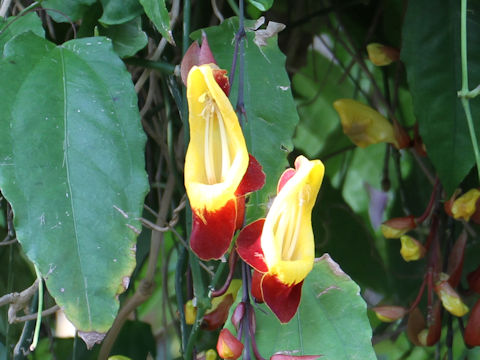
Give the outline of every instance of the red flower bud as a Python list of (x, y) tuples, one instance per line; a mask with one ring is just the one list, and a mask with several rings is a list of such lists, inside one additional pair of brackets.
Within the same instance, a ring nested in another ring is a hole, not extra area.
[(470, 315), (467, 325), (465, 329), (464, 337), (465, 343), (469, 346), (480, 346), (480, 298), (474, 306)]
[(217, 343), (217, 351), (220, 357), (224, 359), (230, 359), (235, 360), (241, 356), (244, 348), (244, 345), (234, 336), (232, 334), (228, 329), (225, 328), (220, 331), (220, 334)]
[(407, 325), (407, 336), (412, 343), (418, 346), (431, 346), (437, 343), (440, 338), (442, 326), (441, 322), (441, 306), (440, 302), (436, 302), (433, 308), (431, 319), (431, 323), (428, 329), (424, 318), (420, 310), (416, 308), (410, 313)]
[(215, 330), (221, 327), (226, 321), (228, 317), (229, 310), (234, 301), (232, 294), (227, 294), (214, 310), (204, 315), (203, 320), (203, 326), (208, 330)]
[(472, 290), (475, 292), (480, 294), (480, 266), (478, 266), (477, 269), (467, 275), (467, 279), (469, 286), (470, 290)]
[(275, 354), (271, 356), (270, 360), (315, 360), (323, 356), (324, 355), (297, 355), (299, 356), (284, 354)]
[(407, 314), (407, 310), (403, 307), (399, 306), (378, 306), (371, 309), (375, 312), (375, 313), (378, 319), (384, 322), (392, 322), (397, 320), (401, 318)]
[(390, 64), (398, 60), (400, 56), (399, 50), (395, 48), (378, 43), (371, 43), (367, 45), (367, 52), (370, 60), (374, 65), (379, 66), (385, 66)]
[(232, 323), (235, 327), (238, 332), (240, 322), (244, 316), (245, 312), (245, 304), (244, 302), (240, 302), (235, 309), (232, 315), (231, 320)]
[(460, 282), (463, 268), (464, 257), (465, 247), (467, 239), (467, 235), (466, 231), (463, 231), (458, 238), (452, 248), (450, 252), (447, 272), (449, 276), (449, 282), (452, 287), (456, 288)]

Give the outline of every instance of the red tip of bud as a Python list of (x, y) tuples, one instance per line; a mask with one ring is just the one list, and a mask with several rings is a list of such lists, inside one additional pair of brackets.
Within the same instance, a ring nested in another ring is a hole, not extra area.
[(394, 136), (397, 143), (397, 148), (399, 149), (403, 149), (411, 146), (411, 141), (410, 137), (405, 130), (398, 122), (396, 119), (393, 119), (393, 122)]
[(229, 310), (234, 301), (232, 294), (227, 294), (224, 298), (220, 303), (215, 309), (204, 316), (203, 321), (203, 326), (208, 330), (215, 330), (221, 327), (226, 321), (228, 317)]
[(419, 133), (418, 127), (418, 123), (416, 123), (414, 127), (414, 133), (413, 146), (418, 155), (425, 157), (427, 156), (426, 149), (422, 139)]
[(217, 343), (217, 351), (220, 357), (224, 359), (230, 359), (234, 360), (240, 357), (242, 354), (244, 346), (228, 329), (225, 328), (220, 331), (220, 334)]

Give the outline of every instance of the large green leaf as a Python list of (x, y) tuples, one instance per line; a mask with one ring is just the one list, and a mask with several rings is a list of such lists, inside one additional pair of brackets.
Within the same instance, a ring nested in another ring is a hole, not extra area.
[(30, 33), (23, 33), (6, 44), (0, 66), (1, 85), (0, 90), (0, 188), (14, 209), (17, 237), (27, 255), (38, 267), (47, 284), (49, 291), (79, 330), (105, 332), (109, 329), (118, 309), (117, 295), (122, 292), (135, 265), (135, 237), (140, 228), (138, 220), (147, 188), (143, 154), (145, 138), (140, 126), (136, 95), (129, 75), (122, 62), (113, 51), (110, 39), (97, 37), (74, 40), (57, 47), (53, 44)]
[(146, 46), (148, 41), (147, 36), (141, 29), (141, 18), (139, 17), (125, 23), (117, 25), (112, 25), (105, 28), (101, 27), (99, 30), (100, 35), (110, 38), (113, 42), (113, 47), (116, 53), (121, 57), (127, 57), (135, 55), (140, 50)]
[(120, 1), (116, 0), (100, 0), (102, 4), (103, 8), (103, 12), (102, 16), (99, 20), (99, 22), (105, 25), (112, 25), (121, 24), (129, 21), (133, 19), (139, 15), (143, 12), (142, 6), (140, 5), (139, 0), (124, 0)]
[(96, 0), (43, 0), (42, 3), (42, 7), (47, 10), (49, 16), (50, 16), (57, 22), (66, 22), (75, 21), (79, 19), (83, 16), (90, 5), (96, 2)]
[(145, 12), (148, 17), (154, 24), (157, 29), (170, 43), (174, 44), (172, 33), (170, 26), (170, 19), (168, 11), (165, 4), (165, 0), (139, 0), (144, 9)]
[[(409, 1), (403, 31), (402, 58), (406, 66), (408, 80), (413, 99), (414, 108), (420, 127), (420, 131), (430, 157), (447, 192), (451, 193), (467, 174), (474, 164), (474, 157), (464, 112), (456, 93), (461, 87), (460, 30), (460, 2), (453, 0), (448, 0), (440, 6), (433, 6), (429, 0)], [(480, 83), (480, 3), (470, 1), (468, 13), (468, 52), (469, 80), (472, 87)], [(478, 136), (480, 135), (480, 101), (474, 98), (471, 102), (473, 116)]]
[[(288, 165), (286, 156), (292, 149), (292, 138), (294, 130), (298, 122), (298, 116), (291, 92), (290, 83), (285, 67), (285, 55), (278, 49), (276, 36), (268, 39), (267, 46), (257, 46), (254, 41), (256, 34), (252, 31), (247, 31), (245, 49), (245, 95), (244, 100), (247, 120), (243, 125), (244, 133), (249, 151), (260, 162), (267, 177), (265, 187), (260, 191), (253, 194), (247, 207), (247, 222), (264, 215), (266, 206), (270, 198), (275, 195), (278, 178)], [(205, 29), (211, 49), (220, 67), (229, 70), (231, 66), (234, 49), (234, 40), (238, 25), (238, 18), (232, 18), (224, 21), (221, 25)], [(236, 104), (239, 75), (237, 69), (231, 95), (232, 103)], [(191, 35), (197, 39), (201, 37), (201, 32)]]
[(19, 17), (15, 16), (10, 17), (5, 20), (0, 17), (0, 56), (3, 52), (3, 48), (6, 42), (8, 42), (10, 39), (19, 34), (27, 31), (31, 31), (38, 35), (42, 37), (44, 36), (44, 32), (40, 18), (34, 13), (29, 13)]
[[(317, 260), (312, 271), (307, 277), (303, 285), (301, 302), (297, 313), (288, 324), (281, 324), (273, 314), (264, 304), (258, 305), (255, 312), (257, 328), (255, 336), (259, 351), (263, 357), (268, 359), (272, 355), (278, 352), (286, 352), (295, 355), (324, 355), (320, 359), (331, 360), (363, 360), (376, 359), (371, 342), (372, 331), (367, 317), (366, 304), (359, 294), (360, 289), (340, 267), (326, 254)], [(232, 325), (228, 324), (229, 328), (234, 331)]]

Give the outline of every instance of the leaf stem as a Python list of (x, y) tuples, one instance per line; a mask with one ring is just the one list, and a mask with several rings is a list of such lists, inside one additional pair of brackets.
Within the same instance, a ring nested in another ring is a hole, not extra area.
[(30, 351), (34, 351), (38, 343), (38, 340), (41, 323), (42, 316), (43, 298), (43, 282), (42, 277), (36, 265), (34, 265), (37, 277), (38, 283), (38, 302), (37, 317), (34, 334), (33, 340), (31, 345), (30, 346)]
[[(469, 100), (472, 95), (469, 91), (468, 78), (468, 70), (467, 47), (467, 0), (461, 0), (461, 54), (462, 76), (462, 89), (458, 92), (458, 96), (460, 97), (467, 121), (468, 126), (471, 139), (476, 162), (478, 178), (480, 182), (480, 153), (472, 117)], [(473, 92), (477, 93), (478, 86)]]

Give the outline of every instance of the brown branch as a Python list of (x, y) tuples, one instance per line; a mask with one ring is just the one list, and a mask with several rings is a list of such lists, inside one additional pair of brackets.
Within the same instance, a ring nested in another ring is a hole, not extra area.
[[(16, 317), (14, 321), (13, 322), (17, 323), (24, 322), (32, 320), (35, 320), (37, 317), (37, 313), (32, 313), (34, 314), (30, 314), (19, 317)], [(42, 310), (41, 316), (43, 317), (51, 315), (57, 312), (61, 308), (57, 305), (55, 305), (43, 311)]]

